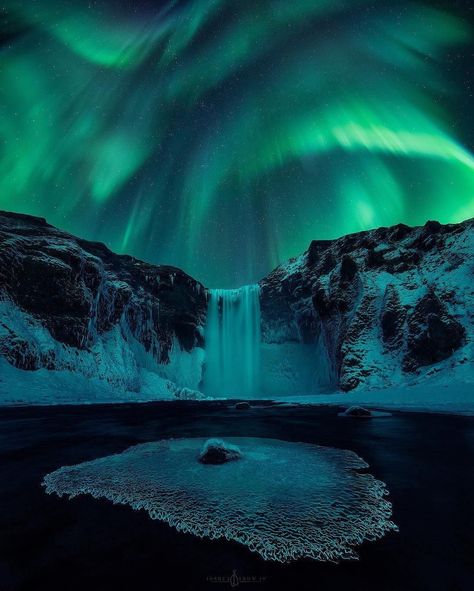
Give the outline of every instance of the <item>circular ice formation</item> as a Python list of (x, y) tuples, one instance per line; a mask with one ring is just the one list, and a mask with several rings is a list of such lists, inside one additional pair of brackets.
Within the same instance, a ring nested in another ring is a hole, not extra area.
[(240, 448), (242, 455), (240, 460), (216, 465), (200, 463), (197, 459), (206, 439), (195, 438), (163, 440), (134, 446), (120, 453), (73, 466), (63, 467), (45, 476), (43, 483), (47, 493), (67, 494), (71, 498), (82, 493), (148, 511), (151, 518), (161, 520), (181, 531), (212, 539), (223, 538), (241, 543), (267, 560), (286, 562), (304, 557), (327, 561), (358, 558), (353, 548), (366, 540), (374, 540), (397, 528), (391, 521), (391, 504), (383, 498), (387, 493), (386, 485), (369, 474), (357, 471), (369, 466), (353, 452), (303, 443), (293, 443), (270, 439), (230, 438), (225, 441)]

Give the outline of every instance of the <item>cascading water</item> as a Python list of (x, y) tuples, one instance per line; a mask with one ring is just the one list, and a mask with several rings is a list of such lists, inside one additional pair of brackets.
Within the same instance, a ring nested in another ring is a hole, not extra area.
[(217, 289), (210, 290), (207, 322), (205, 334), (206, 342), (206, 365), (203, 386), (204, 392), (211, 396), (257, 397), (259, 391), (260, 337), (260, 306), (258, 285), (250, 285), (231, 290)]

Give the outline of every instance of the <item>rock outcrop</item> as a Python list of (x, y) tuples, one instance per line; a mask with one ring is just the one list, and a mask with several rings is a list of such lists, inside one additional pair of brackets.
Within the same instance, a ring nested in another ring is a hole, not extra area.
[[(205, 288), (178, 268), (151, 265), (126, 255), (116, 255), (103, 244), (82, 240), (48, 225), (44, 219), (0, 211), (0, 355), (15, 367), (26, 370), (68, 370), (105, 380), (115, 387), (136, 391), (140, 390), (140, 367), (148, 367), (170, 378), (168, 366), (176, 364), (176, 353), (190, 353), (203, 346), (202, 331), (207, 305)], [(197, 387), (199, 378), (192, 384), (184, 382), (183, 386)]]
[(279, 267), (260, 282), (263, 342), (271, 343), (323, 341), (332, 366), (334, 386), (346, 391), (362, 386), (384, 387), (420, 376), (431, 366), (445, 362), (454, 364), (466, 361), (466, 346), (472, 343), (474, 312), (474, 219), (458, 224), (442, 225), (436, 222), (428, 222), (422, 227), (411, 228), (402, 224), (392, 227), (357, 233), (334, 240), (313, 241), (305, 254)]
[(206, 441), (199, 455), (199, 462), (206, 464), (211, 464), (216, 465), (238, 460), (241, 459), (242, 455), (240, 450), (237, 446), (227, 443), (220, 439), (214, 439), (214, 438)]

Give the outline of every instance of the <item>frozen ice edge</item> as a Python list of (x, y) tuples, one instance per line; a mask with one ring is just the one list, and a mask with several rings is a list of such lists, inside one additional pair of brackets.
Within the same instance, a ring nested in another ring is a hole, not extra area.
[[(135, 510), (146, 510), (151, 518), (168, 524), (179, 532), (190, 533), (200, 538), (223, 539), (240, 543), (257, 553), (264, 559), (285, 563), (301, 558), (309, 558), (320, 561), (338, 562), (343, 559), (359, 559), (354, 548), (366, 541), (375, 541), (390, 531), (398, 531), (397, 526), (391, 521), (392, 511), (391, 503), (384, 498), (389, 494), (385, 484), (367, 472), (359, 472), (369, 465), (352, 451), (325, 447), (304, 443), (293, 443), (264, 439), (259, 441), (277, 443), (276, 450), (300, 446), (305, 454), (310, 449), (327, 455), (346, 478), (350, 477), (349, 496), (349, 512), (355, 500), (360, 502), (357, 508), (364, 518), (357, 513), (342, 514), (342, 527), (341, 517), (336, 515), (327, 525), (337, 528), (332, 538), (321, 540), (321, 532), (327, 536), (327, 529), (316, 526), (311, 530), (307, 515), (303, 514), (302, 525), (301, 540), (294, 541), (295, 522), (290, 524), (276, 543), (270, 526), (269, 540), (262, 539), (262, 532), (247, 525), (258, 523), (252, 520), (252, 513), (245, 515), (245, 506), (242, 512), (244, 517), (241, 523), (219, 518), (209, 507), (197, 507), (198, 515), (189, 519), (189, 507), (181, 511), (175, 497), (176, 489), (172, 495), (172, 503), (166, 499), (169, 490), (158, 495), (162, 506), (158, 507), (146, 491), (141, 491), (145, 498), (134, 498), (134, 491), (118, 492), (107, 488), (107, 480), (110, 476), (105, 468), (105, 485), (97, 482), (81, 482), (80, 471), (86, 471), (108, 463), (112, 465), (113, 487), (117, 485), (114, 467), (128, 455), (137, 455), (134, 465), (140, 462), (140, 454), (146, 457), (154, 448), (175, 443), (194, 441), (189, 439), (172, 439), (133, 446), (121, 453), (71, 466), (62, 467), (44, 477), (42, 484), (48, 494), (56, 494), (60, 497), (65, 495), (70, 499), (85, 493), (96, 499), (106, 499), (114, 504), (129, 505)], [(230, 438), (231, 443), (246, 447), (241, 442), (251, 438)], [(341, 503), (339, 497), (335, 497), (338, 508), (333, 511), (338, 513)], [(195, 439), (198, 448), (206, 440)], [(285, 521), (279, 511), (277, 522)], [(272, 512), (268, 512), (267, 520), (272, 521)], [(192, 498), (194, 492), (191, 488), (191, 505), (196, 499)]]
[[(281, 406), (289, 405), (348, 407), (354, 405), (362, 406), (372, 410), (377, 410), (448, 414), (474, 416), (474, 374), (470, 363), (453, 371), (443, 372), (420, 383), (404, 384), (382, 389), (359, 389), (349, 392), (336, 391), (328, 393), (309, 394), (305, 393), (294, 394), (278, 397), (260, 397), (249, 402), (255, 407), (264, 401), (277, 404)], [(164, 395), (159, 376), (152, 376), (158, 379), (156, 391), (152, 387), (145, 392), (120, 392), (97, 378), (86, 378), (80, 374), (66, 371), (50, 371), (42, 369), (35, 371), (18, 370), (0, 358), (0, 407), (27, 406), (63, 406), (120, 404), (164, 402), (181, 402), (171, 391)], [(223, 397), (207, 397), (192, 399), (193, 403), (204, 402), (237, 400), (236, 397), (229, 398)], [(59, 398), (57, 392), (62, 393)]]
[(361, 406), (372, 411), (395, 411), (470, 416), (474, 416), (474, 382), (466, 381), (432, 380), (418, 384), (405, 385), (379, 390), (357, 390), (349, 393), (335, 392), (330, 394), (302, 395), (287, 396), (282, 399), (275, 399), (274, 402), (280, 402), (282, 406), (296, 405), (303, 406), (312, 406), (349, 407), (354, 405)]

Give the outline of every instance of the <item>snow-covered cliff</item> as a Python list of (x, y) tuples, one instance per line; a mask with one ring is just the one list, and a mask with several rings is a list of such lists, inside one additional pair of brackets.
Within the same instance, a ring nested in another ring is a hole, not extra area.
[(5, 401), (50, 402), (51, 395), (55, 401), (134, 399), (138, 400), (187, 395), (187, 389), (196, 390), (201, 379), (203, 355), (202, 329), (207, 304), (204, 286), (174, 267), (150, 265), (131, 257), (114, 254), (102, 244), (81, 240), (49, 225), (40, 218), (0, 211), (0, 400)]
[[(350, 235), (334, 240), (313, 242), (306, 253), (276, 269), (260, 282), (261, 345), (259, 351), (259, 387), (253, 398), (305, 395), (326, 392), (390, 388), (442, 380), (474, 381), (474, 219), (459, 224), (441, 225), (434, 221), (416, 229), (401, 225)], [(200, 397), (206, 365), (204, 340), (208, 297), (206, 288), (177, 268), (148, 264), (128, 256), (114, 254), (102, 244), (84, 241), (48, 225), (43, 219), (0, 211), (0, 403), (28, 402), (51, 403)]]
[(290, 343), (317, 344), (318, 357), (313, 356), (313, 364), (325, 366), (325, 380), (331, 382), (334, 389), (350, 390), (366, 387), (386, 387), (419, 381), (438, 372), (473, 363), (474, 309), (474, 219), (458, 224), (442, 225), (434, 221), (416, 229), (401, 225), (349, 235), (336, 240), (313, 241), (306, 253), (278, 268), (260, 282), (263, 347), (286, 346)]

